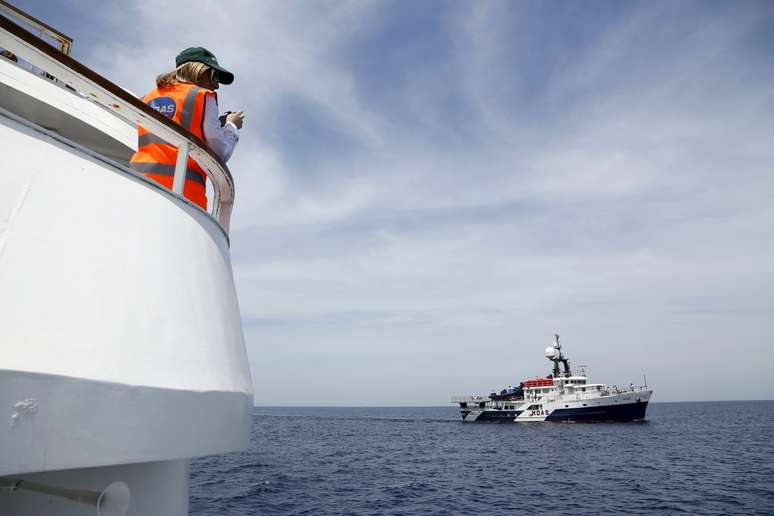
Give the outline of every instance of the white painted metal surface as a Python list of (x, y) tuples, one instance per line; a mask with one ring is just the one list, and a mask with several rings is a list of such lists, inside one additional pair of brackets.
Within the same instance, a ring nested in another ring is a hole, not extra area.
[[(185, 457), (241, 449), (247, 443), (251, 402), (251, 384), (225, 235), (207, 214), (146, 183), (13, 120), (0, 116), (0, 143), (10, 174), (0, 174), (0, 347), (0, 382), (12, 382), (14, 389), (0, 387), (0, 406), (9, 407), (23, 399), (38, 399), (36, 411), (13, 426), (11, 416), (0, 427), (0, 443), (15, 442), (15, 446), (0, 446), (0, 474)], [(77, 399), (62, 399), (61, 392), (77, 394)], [(188, 430), (194, 422), (201, 434)], [(10, 372), (25, 372), (22, 378)]]
[(182, 142), (178, 148), (178, 151), (175, 168), (175, 173), (173, 181), (172, 191), (177, 194), (182, 196), (183, 194), (185, 181), (186, 177), (187, 163), (189, 152), (189, 146), (188, 142)]
[[(4, 157), (0, 175), (0, 478), (0, 515), (95, 514), (67, 497), (40, 493), (101, 492), (112, 482), (125, 483), (132, 497), (126, 515), (185, 515), (188, 509), (187, 458), (244, 449), (249, 441), (252, 409), (252, 389), (229, 253), (227, 229), (234, 191), (230, 173), (192, 141), (121, 98), (115, 85), (95, 82), (8, 32), (0, 29), (0, 45), (58, 77), (59, 85), (0, 59), (0, 151)], [(187, 148), (213, 181), (216, 195), (213, 216), (158, 184), (133, 174), (125, 162), (136, 142), (137, 121), (169, 141)], [(26, 491), (1, 488), (18, 485), (21, 478), (37, 488)], [(61, 86), (69, 83), (79, 94)]]
[[(47, 127), (52, 127), (63, 118), (58, 112), (69, 115), (93, 127), (103, 133), (103, 138), (109, 137), (121, 143), (129, 149), (137, 149), (137, 132), (136, 127), (117, 117), (110, 115), (104, 108), (55, 82), (30, 72), (21, 65), (5, 59), (0, 59), (0, 87), (9, 88), (35, 99), (39, 99), (49, 116), (43, 123)], [(9, 106), (2, 106), (19, 113), (23, 117), (34, 121), (36, 117), (43, 118), (44, 113), (32, 106), (19, 106), (21, 100), (15, 104), (16, 110)], [(0, 105), (6, 104), (11, 99), (5, 98)], [(44, 103), (41, 99), (47, 99)]]
[[(20, 478), (61, 488), (101, 491), (116, 479), (120, 479), (127, 484), (130, 494), (130, 504), (126, 516), (175, 516), (188, 514), (188, 473), (185, 461), (167, 461), (159, 462), (134, 464), (23, 475)], [(56, 497), (21, 491), (12, 492), (8, 490), (0, 489), (0, 513), (4, 516), (93, 516), (97, 514), (95, 508)]]

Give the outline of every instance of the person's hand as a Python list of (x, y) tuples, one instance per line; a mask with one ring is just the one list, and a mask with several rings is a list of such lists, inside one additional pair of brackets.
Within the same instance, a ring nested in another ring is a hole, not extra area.
[(226, 122), (230, 122), (234, 124), (238, 129), (242, 128), (244, 117), (243, 111), (239, 111), (237, 112), (233, 112), (228, 114), (226, 118)]

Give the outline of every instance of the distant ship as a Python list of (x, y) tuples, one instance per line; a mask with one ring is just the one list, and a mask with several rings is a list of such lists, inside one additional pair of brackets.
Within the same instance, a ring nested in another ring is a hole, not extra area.
[(617, 387), (599, 383), (589, 383), (584, 369), (572, 371), (567, 357), (562, 353), (559, 335), (555, 335), (554, 345), (545, 349), (545, 356), (553, 362), (553, 372), (546, 377), (524, 380), (518, 387), (505, 389), (498, 393), (493, 393), (488, 396), (465, 396), (453, 397), (451, 402), (459, 404), (462, 418), (464, 422), (594, 422), (635, 421), (645, 419), (647, 406), (653, 391), (644, 386)]

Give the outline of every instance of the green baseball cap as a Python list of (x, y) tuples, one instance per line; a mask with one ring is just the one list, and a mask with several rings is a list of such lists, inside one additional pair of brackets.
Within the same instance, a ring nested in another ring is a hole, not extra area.
[(209, 51), (202, 47), (189, 47), (179, 53), (175, 60), (177, 67), (187, 62), (198, 62), (203, 63), (218, 71), (218, 82), (225, 85), (231, 84), (234, 79), (234, 75), (219, 65), (215, 56)]

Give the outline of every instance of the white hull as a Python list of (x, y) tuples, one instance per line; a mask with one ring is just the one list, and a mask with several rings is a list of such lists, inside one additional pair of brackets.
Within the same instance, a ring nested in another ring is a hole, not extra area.
[(554, 399), (545, 398), (541, 399), (511, 401), (500, 403), (485, 402), (483, 407), (465, 408), (461, 411), (464, 422), (476, 422), (491, 421), (524, 423), (533, 422), (587, 422), (610, 421), (636, 421), (644, 418), (646, 409), (653, 391), (642, 389), (601, 396), (559, 396)]
[[(113, 481), (125, 482), (132, 496), (127, 515), (183, 515), (188, 513), (187, 458), (243, 450), (250, 438), (253, 395), (237, 299), (232, 275), (228, 238), (222, 226), (211, 216), (159, 186), (134, 175), (98, 153), (5, 110), (0, 110), (0, 151), (4, 157), (0, 175), (0, 407), (5, 407), (0, 433), (0, 478), (28, 481), (66, 489), (100, 491)], [(80, 122), (99, 131), (113, 132), (112, 149), (120, 148), (127, 128), (115, 132), (116, 117), (82, 97), (0, 59), (0, 79), (24, 106), (25, 94), (67, 101), (53, 118), (60, 121), (63, 132), (80, 130), (74, 115), (81, 112)], [(94, 514), (70, 499), (21, 490), (0, 489), (0, 515)], [(29, 103), (36, 110), (45, 110), (45, 105)]]
[[(636, 408), (637, 404), (647, 404), (653, 391), (641, 391), (636, 393), (625, 393), (586, 399), (570, 399), (549, 401), (529, 402), (522, 405), (523, 411), (513, 421), (518, 422), (569, 421), (604, 421), (617, 419), (616, 413), (621, 409), (628, 412), (629, 408)], [(638, 417), (632, 417), (632, 420), (641, 419)], [(530, 409), (534, 405), (538, 405), (538, 407)], [(565, 418), (560, 419), (563, 413)], [(628, 419), (628, 415), (622, 419)], [(644, 417), (644, 406), (642, 411)], [(577, 417), (582, 414), (582, 418)]]

